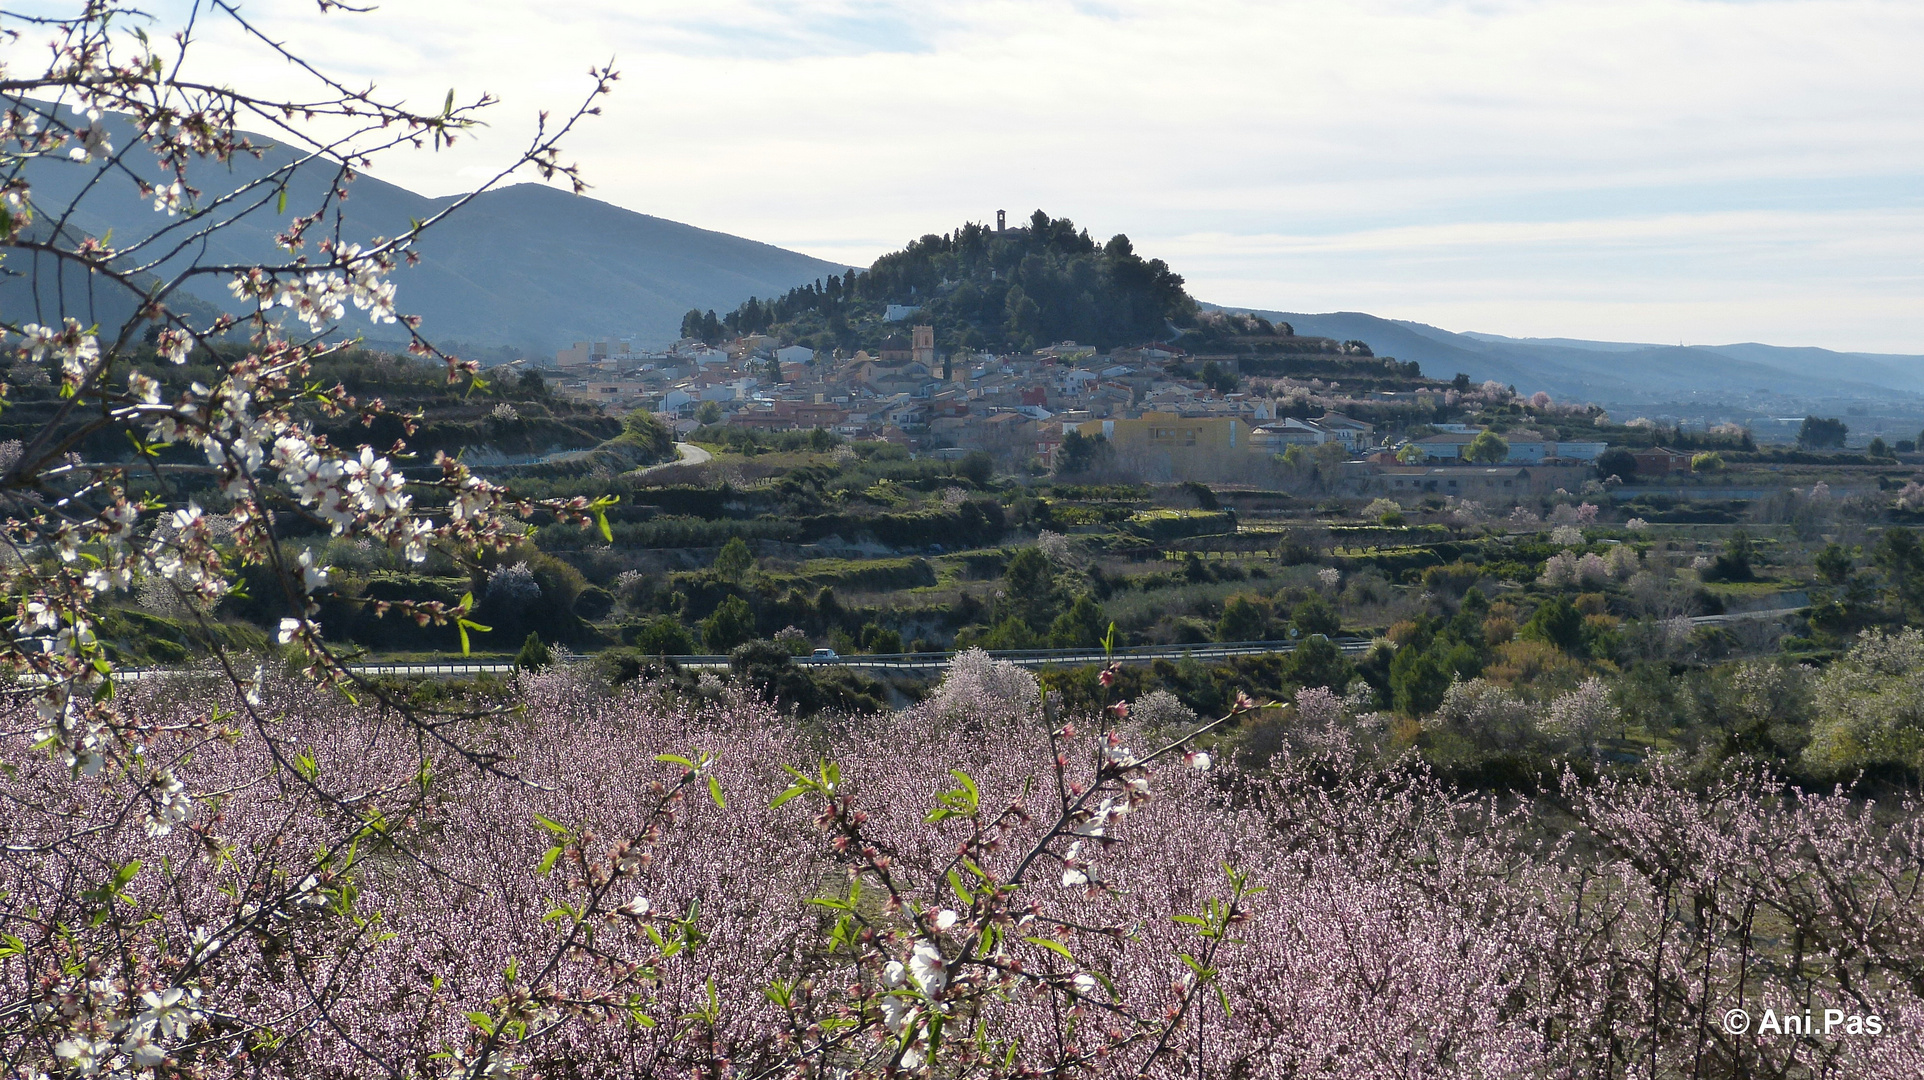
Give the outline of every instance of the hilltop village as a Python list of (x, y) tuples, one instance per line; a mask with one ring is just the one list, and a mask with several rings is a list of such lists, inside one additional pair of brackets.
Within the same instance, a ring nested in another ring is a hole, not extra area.
[[(904, 323), (875, 350), (822, 350), (752, 333), (713, 345), (691, 337), (651, 352), (623, 340), (582, 342), (558, 353), (548, 374), (556, 395), (618, 413), (647, 409), (682, 436), (706, 426), (765, 433), (822, 429), (848, 440), (888, 442), (941, 460), (984, 451), (1005, 469), (1068, 472), (1107, 468), (1144, 480), (1266, 481), (1274, 471), (1307, 460), (1340, 474), (1356, 494), (1436, 493), (1479, 498), (1528, 497), (1581, 486), (1610, 445), (1594, 431), (1609, 418), (1590, 406), (1557, 410), (1546, 400), (1533, 403), (1536, 426), (1499, 424), (1500, 437), (1477, 442), (1483, 427), (1440, 419), (1521, 400), (1505, 385), (1425, 380), (1409, 364), (1371, 356), (1366, 345), (1295, 337), (1287, 326), (1266, 328), (1304, 363), (1189, 350), (1170, 342), (1106, 349), (1066, 341), (1023, 352), (938, 351), (932, 325)], [(1688, 454), (1646, 450), (1645, 475), (1690, 467)], [(1333, 369), (1347, 378), (1266, 374), (1291, 368)]]

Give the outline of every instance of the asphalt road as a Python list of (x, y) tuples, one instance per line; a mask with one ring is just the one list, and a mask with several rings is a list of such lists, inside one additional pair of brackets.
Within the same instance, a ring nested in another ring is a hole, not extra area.
[[(1291, 652), (1296, 647), (1294, 642), (1276, 641), (1144, 647), (1117, 650), (1113, 658), (1117, 663), (1134, 664), (1189, 658), (1200, 660)], [(954, 653), (921, 653), (841, 656), (833, 659), (796, 658), (799, 666), (842, 667), (868, 671), (931, 673), (946, 670)], [(430, 664), (383, 664), (353, 665), (353, 670), (365, 676), (450, 677), (511, 672), (511, 663), (450, 661)], [(1073, 650), (1039, 650), (1031, 651), (992, 651), (990, 655), (1027, 668), (1105, 663), (1111, 657), (1099, 651)], [(672, 657), (681, 667), (699, 669), (727, 668), (728, 656), (708, 654)], [(1365, 640), (1339, 640), (1339, 649), (1351, 656), (1366, 652), (1372, 642)]]
[(662, 463), (644, 468), (641, 472), (646, 473), (676, 465), (699, 465), (712, 460), (712, 453), (692, 443), (676, 442), (674, 446), (679, 456), (676, 460)]
[(1739, 612), (1720, 615), (1693, 617), (1690, 621), (1694, 625), (1723, 625), (1731, 622), (1759, 620), (1785, 617), (1804, 610), (1803, 606)]
[[(1288, 640), (1126, 648), (1117, 650), (1113, 657), (1099, 651), (1075, 650), (993, 651), (989, 655), (1031, 669), (1058, 665), (1075, 666), (1104, 663), (1111, 659), (1121, 664), (1144, 664), (1159, 660), (1193, 659), (1201, 661), (1292, 652), (1297, 644)], [(796, 658), (798, 666), (841, 667), (881, 673), (936, 673), (946, 670), (954, 654), (950, 652), (843, 656), (832, 659)], [(512, 672), (510, 662), (451, 661), (434, 663), (374, 664), (351, 665), (353, 672), (368, 677), (452, 678)], [(1691, 618), (1692, 625), (1716, 626), (1734, 622), (1786, 617), (1804, 609), (1800, 607), (1761, 610)], [(729, 658), (725, 655), (702, 654), (672, 657), (680, 666), (699, 670), (728, 668)], [(1374, 641), (1366, 639), (1347, 639), (1336, 642), (1343, 653), (1351, 655), (1366, 653)], [(163, 673), (166, 669), (123, 669), (116, 676), (135, 680)]]
[[(1191, 658), (1201, 661), (1243, 656), (1289, 653), (1296, 647), (1294, 642), (1273, 641), (1128, 648), (1118, 650), (1113, 658), (1118, 663), (1135, 664)], [(845, 656), (832, 659), (796, 658), (798, 666), (846, 667), (865, 671), (911, 673), (933, 673), (946, 670), (954, 653), (947, 652)], [(452, 677), (512, 671), (511, 663), (450, 662), (434, 664), (356, 665), (353, 670), (368, 676)], [(990, 652), (995, 657), (1030, 669), (1058, 665), (1074, 666), (1103, 663), (1110, 658), (1100, 651), (1042, 650)], [(1716, 626), (1734, 622), (1781, 618), (1803, 610), (1801, 606), (1695, 617), (1690, 620), (1693, 625)], [(730, 663), (726, 655), (686, 655), (673, 658), (682, 668), (723, 669)], [(1345, 654), (1359, 655), (1369, 650), (1372, 640), (1349, 639), (1337, 642)]]

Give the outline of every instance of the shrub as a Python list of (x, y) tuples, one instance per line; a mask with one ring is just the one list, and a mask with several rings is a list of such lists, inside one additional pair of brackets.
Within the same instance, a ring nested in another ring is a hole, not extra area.
[(1809, 747), (1803, 753), (1808, 764), (1825, 776), (1843, 776), (1862, 768), (1893, 766), (1916, 774), (1924, 771), (1924, 633), (1913, 627), (1894, 633), (1867, 631), (1845, 656), (1825, 670), (1815, 683), (1815, 714)]
[(585, 588), (577, 598), (574, 605), (574, 613), (584, 620), (595, 621), (604, 618), (612, 612), (615, 606), (615, 597), (611, 592), (598, 586), (590, 586)]
[(1754, 580), (1755, 574), (1753, 563), (1755, 556), (1755, 546), (1743, 530), (1738, 529), (1726, 540), (1723, 551), (1712, 561), (1711, 565), (1700, 572), (1701, 579), (1707, 582), (1744, 582)]
[(812, 650), (812, 642), (806, 633), (796, 626), (791, 625), (776, 633), (772, 640), (792, 656), (807, 656)]
[(928, 700), (928, 710), (937, 715), (952, 717), (981, 710), (1006, 716), (1029, 716), (1040, 707), (1040, 688), (1033, 674), (1013, 664), (995, 659), (980, 649), (965, 649), (955, 654), (942, 680)]
[(723, 580), (733, 582), (738, 581), (750, 570), (754, 568), (754, 557), (741, 537), (733, 537), (724, 544), (715, 557), (712, 567), (717, 576)]
[(993, 458), (985, 452), (975, 449), (967, 454), (955, 464), (954, 474), (970, 481), (978, 487), (986, 486), (993, 477), (995, 468)]
[(1573, 553), (1566, 551), (1557, 553), (1545, 561), (1542, 572), (1538, 579), (1539, 583), (1547, 588), (1560, 589), (1572, 587), (1578, 583), (1578, 559)]
[(1576, 654), (1581, 652), (1583, 645), (1583, 616), (1566, 596), (1557, 596), (1547, 600), (1537, 608), (1520, 633), (1525, 639), (1546, 643), (1566, 653)]
[(754, 614), (746, 601), (741, 597), (731, 595), (725, 599), (701, 625), (701, 635), (704, 646), (712, 653), (724, 653), (752, 639), (755, 632)]
[(1608, 565), (1603, 557), (1593, 553), (1586, 553), (1577, 560), (1575, 571), (1577, 583), (1585, 587), (1594, 587), (1606, 583), (1612, 576)]
[(1482, 566), (1462, 560), (1423, 571), (1422, 581), (1426, 589), (1453, 596), (1461, 596), (1481, 578), (1484, 572)]
[(1042, 638), (1023, 620), (1010, 614), (989, 627), (966, 627), (957, 634), (956, 643), (958, 649), (1019, 650), (1032, 650), (1044, 647)]
[(514, 662), (515, 668), (526, 671), (535, 670), (548, 666), (552, 659), (551, 652), (547, 644), (534, 632), (529, 632)]
[(677, 620), (670, 616), (660, 615), (638, 626), (625, 627), (622, 632), (624, 642), (633, 646), (640, 652), (648, 656), (676, 655), (688, 655), (694, 653), (694, 640)]
[(1585, 680), (1574, 690), (1553, 700), (1545, 725), (1546, 730), (1572, 740), (1588, 755), (1595, 757), (1597, 744), (1606, 732), (1620, 724), (1620, 714), (1602, 680), (1593, 676)]
[[(1392, 499), (1379, 497), (1373, 500), (1360, 511), (1360, 516), (1366, 520), (1373, 520), (1385, 525), (1402, 525), (1402, 507)], [(1388, 520), (1392, 516), (1396, 518), (1395, 523)]]
[(504, 612), (518, 612), (533, 605), (541, 599), (542, 591), (528, 563), (524, 561), (496, 568), (487, 575), (485, 598)]
[(673, 434), (661, 420), (648, 410), (639, 409), (630, 412), (623, 420), (623, 432), (616, 441), (635, 447), (640, 457), (638, 464), (651, 464), (672, 460), (676, 457)]
[(901, 636), (898, 630), (883, 627), (873, 621), (862, 625), (857, 639), (862, 649), (868, 652), (878, 654), (899, 654), (903, 652)]
[(1466, 459), (1474, 463), (1492, 464), (1504, 461), (1509, 453), (1510, 447), (1508, 441), (1493, 431), (1486, 430), (1478, 433), (1465, 450), (1464, 454)]
[(1101, 607), (1090, 595), (1084, 594), (1078, 596), (1068, 609), (1051, 622), (1049, 630), (1049, 647), (1059, 649), (1094, 649), (1101, 645), (1109, 623), (1105, 618)]
[(1605, 477), (1616, 476), (1627, 481), (1636, 476), (1637, 468), (1635, 457), (1630, 451), (1620, 447), (1612, 447), (1598, 457), (1596, 464), (1598, 474)]
[(770, 641), (758, 640), (739, 645), (730, 654), (730, 673), (737, 683), (754, 691), (782, 712), (792, 711), (801, 716), (813, 715), (823, 708), (823, 700), (811, 672), (795, 665), (787, 649)]
[(1324, 637), (1312, 637), (1298, 643), (1289, 656), (1285, 668), (1285, 678), (1301, 687), (1321, 687), (1341, 692), (1355, 680), (1356, 672), (1354, 667), (1336, 644)]
[(1390, 666), (1390, 688), (1395, 708), (1405, 716), (1419, 716), (1431, 713), (1441, 704), (1452, 682), (1452, 671), (1437, 658), (1412, 646), (1406, 646), (1396, 651)]
[(1459, 736), (1479, 752), (1515, 752), (1529, 746), (1535, 737), (1535, 723), (1530, 706), (1499, 685), (1479, 678), (1451, 683), (1437, 706), (1432, 724)]
[(1538, 685), (1573, 685), (1582, 678), (1583, 665), (1555, 646), (1538, 640), (1518, 639), (1496, 646), (1484, 674), (1490, 681), (1509, 687), (1522, 689)]
[(1334, 607), (1319, 594), (1312, 594), (1296, 605), (1291, 614), (1292, 623), (1302, 636), (1317, 635), (1334, 635), (1340, 631), (1340, 618)]
[(1216, 629), (1216, 640), (1223, 642), (1233, 642), (1262, 640), (1266, 635), (1268, 620), (1267, 614), (1259, 604), (1244, 596), (1239, 595), (1228, 599)]

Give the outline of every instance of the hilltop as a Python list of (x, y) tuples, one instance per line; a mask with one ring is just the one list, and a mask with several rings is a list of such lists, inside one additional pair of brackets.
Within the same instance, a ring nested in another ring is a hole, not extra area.
[(1025, 227), (997, 228), (970, 222), (946, 234), (930, 234), (876, 260), (871, 267), (800, 286), (766, 302), (754, 297), (720, 319), (711, 311), (690, 310), (683, 321), (683, 335), (713, 341), (740, 333), (767, 334), (820, 349), (877, 349), (909, 321), (934, 327), (937, 347), (945, 349), (1027, 350), (1066, 339), (1103, 348), (1166, 339), (1194, 322), (1199, 309), (1176, 274), (1161, 259), (1142, 259), (1125, 234), (1101, 243), (1071, 221), (1036, 210)]
[[(760, 242), (652, 216), (531, 182), (487, 192), (422, 238), (420, 264), (395, 273), (402, 309), (422, 316), (426, 334), (472, 357), (545, 356), (575, 341), (605, 339), (663, 343), (682, 335), (715, 341), (749, 331), (823, 349), (874, 350), (915, 323), (934, 326), (939, 349), (1012, 353), (1069, 339), (1101, 348), (1166, 341), (1192, 353), (1266, 351), (1255, 340), (1222, 349), (1181, 273), (1160, 259), (1142, 257), (1126, 234), (1099, 241), (1073, 222), (1038, 210), (1024, 223), (1005, 229), (974, 223), (923, 237), (859, 270)], [(1633, 414), (1741, 421), (1823, 412), (1848, 413), (1905, 433), (1924, 423), (1924, 358), (1748, 344), (1689, 346), (1465, 333), (1358, 312), (1307, 313), (1230, 308), (1291, 325), (1302, 340), (1280, 346), (1285, 352), (1352, 341), (1444, 376), (1457, 372)], [(38, 161), (26, 169), (42, 206), (75, 204), (68, 231), (130, 242), (169, 224), (127, 183), (85, 186), (87, 171)], [(345, 240), (393, 235), (447, 207), (456, 196), (430, 197), (364, 174), (340, 206)], [(237, 158), (231, 168), (202, 162), (189, 169), (190, 182), (211, 193), (287, 168), (289, 203), (309, 206), (331, 181), (337, 166), (255, 138), (268, 148), (259, 160)], [(210, 235), (198, 259), (240, 265), (272, 258), (274, 235), (287, 224), (271, 203), (238, 208), (232, 226)], [(34, 292), (21, 277), (0, 278), (0, 305), (46, 324), (69, 313), (112, 329), (132, 313), (112, 306), (55, 313), (50, 296), (87, 296), (83, 281), (65, 271), (64, 288)], [(232, 308), (224, 284), (209, 278), (186, 307)], [(150, 159), (130, 153), (124, 164), (151, 180), (159, 178)], [(112, 137), (117, 145), (133, 140), (123, 123)], [(371, 344), (385, 344), (382, 328), (369, 328)], [(163, 277), (189, 254), (155, 268)]]

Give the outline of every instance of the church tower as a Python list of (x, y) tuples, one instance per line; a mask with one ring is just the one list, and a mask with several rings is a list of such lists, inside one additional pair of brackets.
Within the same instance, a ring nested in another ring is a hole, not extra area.
[(929, 371), (934, 371), (936, 361), (932, 325), (914, 325), (912, 329), (912, 361), (921, 364)]

